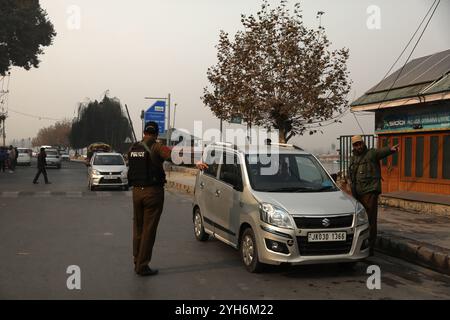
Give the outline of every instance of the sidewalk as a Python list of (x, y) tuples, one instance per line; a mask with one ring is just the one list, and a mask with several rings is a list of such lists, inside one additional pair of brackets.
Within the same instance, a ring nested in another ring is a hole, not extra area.
[[(416, 213), (413, 211), (406, 211), (384, 206), (379, 206), (378, 227), (377, 250), (384, 253), (443, 273), (450, 274), (450, 217)], [(176, 171), (167, 171), (167, 186), (192, 194), (193, 194), (196, 176), (192, 174), (192, 169), (183, 171), (183, 168), (177, 168)]]

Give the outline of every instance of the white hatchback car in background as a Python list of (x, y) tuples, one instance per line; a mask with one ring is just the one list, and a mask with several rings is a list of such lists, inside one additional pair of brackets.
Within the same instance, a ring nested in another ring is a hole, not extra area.
[(128, 179), (127, 177), (128, 169), (123, 157), (120, 153), (94, 153), (88, 166), (88, 188), (92, 191), (99, 187), (118, 187), (124, 190), (128, 190)]
[(30, 166), (31, 164), (32, 154), (32, 150), (28, 148), (18, 148), (18, 153), (17, 164), (19, 165), (23, 165)]
[(46, 151), (46, 159), (47, 167), (55, 167), (58, 169), (62, 168), (61, 167), (61, 158), (58, 150), (56, 149), (46, 148), (45, 153)]

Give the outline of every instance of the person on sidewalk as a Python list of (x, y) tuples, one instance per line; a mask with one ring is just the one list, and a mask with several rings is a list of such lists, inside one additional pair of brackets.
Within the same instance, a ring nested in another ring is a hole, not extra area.
[(133, 201), (133, 251), (135, 271), (139, 276), (151, 276), (157, 274), (158, 270), (149, 267), (155, 242), (158, 224), (163, 210), (164, 200), (164, 185), (166, 181), (165, 173), (163, 167), (163, 161), (171, 159), (171, 150), (167, 147), (156, 141), (159, 133), (159, 128), (157, 122), (149, 121), (145, 126), (143, 140), (132, 145), (128, 153), (129, 170), (128, 171), (128, 179), (129, 185), (133, 187), (132, 193)]
[(1, 171), (5, 172), (6, 163), (8, 158), (8, 153), (5, 147), (1, 146), (0, 149), (0, 171)]
[(33, 181), (33, 184), (37, 184), (38, 182), (39, 177), (41, 173), (43, 174), (45, 182), (45, 184), (50, 184), (50, 182), (48, 180), (46, 169), (46, 155), (45, 148), (41, 148), (37, 159), (38, 163), (37, 162), (38, 171)]
[(381, 192), (381, 170), (379, 161), (384, 158), (398, 151), (398, 145), (391, 147), (386, 147), (379, 149), (372, 148), (368, 149), (360, 135), (356, 135), (351, 138), (353, 149), (353, 154), (350, 161), (348, 170), (351, 182), (351, 190), (353, 195), (364, 207), (368, 215), (370, 230), (370, 255), (373, 257), (377, 231), (378, 197)]
[(9, 146), (8, 157), (8, 166), (10, 171), (8, 172), (13, 173), (14, 173), (15, 169), (16, 151), (15, 148), (11, 145)]

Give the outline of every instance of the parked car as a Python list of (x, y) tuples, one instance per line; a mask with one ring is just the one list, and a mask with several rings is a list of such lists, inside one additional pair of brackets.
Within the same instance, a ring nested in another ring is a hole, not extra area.
[(201, 242), (212, 236), (240, 250), (241, 259), (249, 272), (260, 272), (265, 264), (278, 265), (284, 263), (290, 264), (343, 263), (348, 266), (369, 256), (369, 226), (366, 212), (360, 203), (339, 189), (317, 158), (295, 146), (279, 144), (277, 150), (271, 150), (270, 158), (256, 147), (241, 148), (223, 143), (216, 143), (205, 148), (205, 161), (210, 164), (208, 169), (198, 173), (194, 191), (193, 220), (195, 237)]
[(118, 187), (124, 190), (128, 190), (128, 181), (127, 177), (128, 169), (123, 157), (120, 153), (99, 153), (97, 152), (92, 155), (89, 165), (88, 163), (88, 186), (91, 191), (93, 191), (97, 188), (104, 187)]
[(32, 150), (28, 148), (18, 148), (18, 152), (17, 165), (21, 165), (30, 166), (31, 164), (32, 154)]
[(45, 151), (47, 156), (46, 159), (46, 163), (47, 163), (46, 167), (55, 167), (58, 169), (62, 168), (61, 167), (61, 158), (58, 150), (56, 149), (47, 148)]

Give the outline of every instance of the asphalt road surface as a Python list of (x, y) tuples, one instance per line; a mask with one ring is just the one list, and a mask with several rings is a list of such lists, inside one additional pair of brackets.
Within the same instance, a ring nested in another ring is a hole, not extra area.
[[(450, 277), (380, 254), (359, 264), (353, 269), (346, 269), (336, 265), (322, 265), (287, 267), (271, 267), (263, 274), (251, 274), (246, 271), (241, 262), (237, 251), (217, 240), (212, 240), (202, 243), (195, 240), (191, 218), (191, 197), (172, 190), (167, 190), (164, 209), (159, 228), (151, 266), (160, 269), (159, 276), (143, 278), (134, 274), (132, 256), (132, 213), (131, 192), (109, 190), (92, 192), (87, 189), (86, 167), (79, 163), (65, 162), (62, 169), (48, 169), (51, 185), (44, 185), (42, 176), (39, 186), (31, 183), (36, 170), (35, 164), (31, 167), (19, 167), (15, 173), (0, 173), (0, 299), (7, 299), (450, 299)], [(369, 290), (366, 284), (369, 275), (366, 268), (371, 265), (379, 265), (381, 272), (381, 289)], [(67, 267), (77, 265), (81, 271), (81, 289), (69, 290), (67, 286)]]

